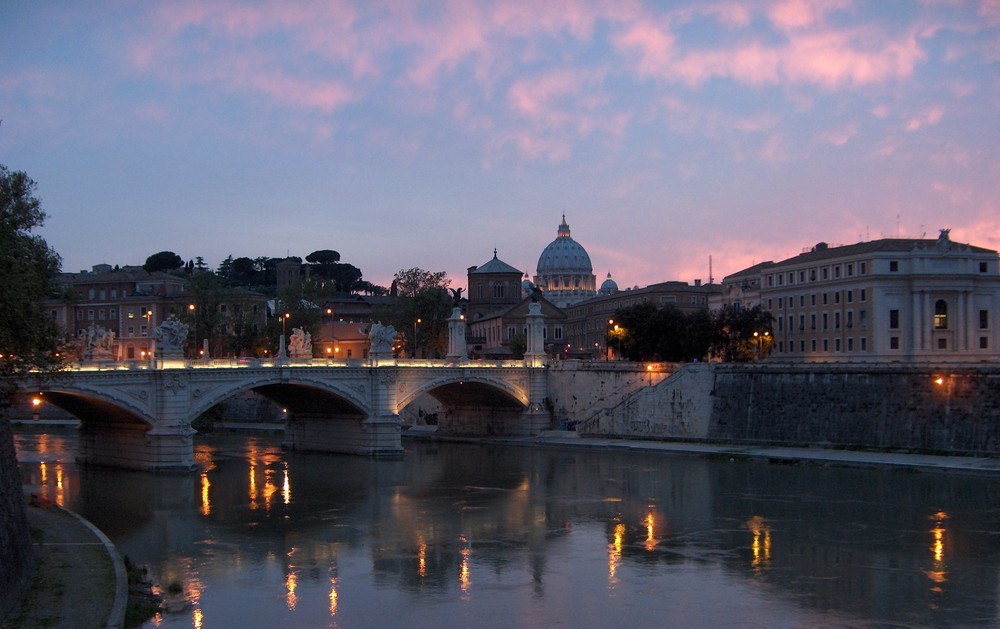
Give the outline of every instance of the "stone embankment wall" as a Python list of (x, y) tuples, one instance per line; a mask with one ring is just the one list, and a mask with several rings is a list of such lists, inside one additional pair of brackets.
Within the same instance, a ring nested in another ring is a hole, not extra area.
[(0, 408), (0, 567), (0, 625), (19, 604), (30, 583), (34, 567), (34, 558), (30, 536), (25, 516), (25, 504), (20, 475), (15, 454), (12, 430), (4, 411)]
[[(602, 379), (629, 379), (619, 374), (595, 372), (578, 379), (582, 396), (590, 408), (559, 406), (552, 408), (556, 419), (573, 426), (583, 435), (629, 438), (670, 438), (755, 444), (812, 445), (831, 447), (895, 449), (992, 454), (1000, 453), (1000, 366), (980, 365), (755, 365), (694, 364), (677, 367), (670, 376), (655, 386), (633, 388), (619, 400), (587, 394), (587, 387)], [(553, 391), (561, 393), (568, 385), (566, 374), (553, 370)], [(641, 380), (644, 374), (637, 370), (631, 378)]]

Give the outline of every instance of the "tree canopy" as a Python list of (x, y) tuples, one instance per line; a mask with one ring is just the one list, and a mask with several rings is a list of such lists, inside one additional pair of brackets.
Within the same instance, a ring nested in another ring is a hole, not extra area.
[(171, 251), (162, 251), (148, 257), (143, 266), (144, 270), (150, 273), (161, 271), (166, 272), (173, 271), (181, 267), (185, 264), (182, 258), (177, 254)]
[(5, 398), (14, 390), (14, 379), (24, 377), (30, 369), (50, 370), (59, 366), (64, 340), (54, 321), (44, 310), (43, 299), (55, 293), (55, 282), (61, 263), (60, 258), (41, 237), (30, 233), (33, 228), (41, 226), (45, 218), (40, 201), (35, 195), (36, 183), (23, 172), (10, 170), (0, 164), (0, 397)]
[(397, 298), (390, 304), (379, 306), (373, 313), (373, 320), (390, 324), (403, 335), (407, 353), (412, 356), (421, 355), (433, 357), (443, 356), (447, 349), (447, 320), (451, 313), (454, 303), (448, 291), (449, 280), (445, 272), (430, 272), (416, 267), (395, 272), (393, 284)]

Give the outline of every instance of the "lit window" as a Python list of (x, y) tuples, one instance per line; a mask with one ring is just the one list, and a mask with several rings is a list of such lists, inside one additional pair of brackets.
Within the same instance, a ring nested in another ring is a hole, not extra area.
[(935, 303), (934, 322), (934, 329), (948, 329), (948, 320), (947, 303), (943, 300), (939, 300)]

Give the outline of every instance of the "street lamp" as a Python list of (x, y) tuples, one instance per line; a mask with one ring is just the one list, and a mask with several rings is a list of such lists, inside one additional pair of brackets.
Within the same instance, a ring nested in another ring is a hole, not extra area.
[(417, 318), (414, 323), (413, 328), (414, 332), (413, 333), (413, 342), (412, 357), (416, 359), (417, 341), (417, 325), (423, 322), (421, 318)]

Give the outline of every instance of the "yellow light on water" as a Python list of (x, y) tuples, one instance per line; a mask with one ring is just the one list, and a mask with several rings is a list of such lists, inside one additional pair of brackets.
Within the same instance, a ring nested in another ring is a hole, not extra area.
[(210, 515), (211, 511), (210, 492), (211, 483), (208, 478), (207, 472), (202, 472), (201, 475), (201, 513), (204, 517)]

